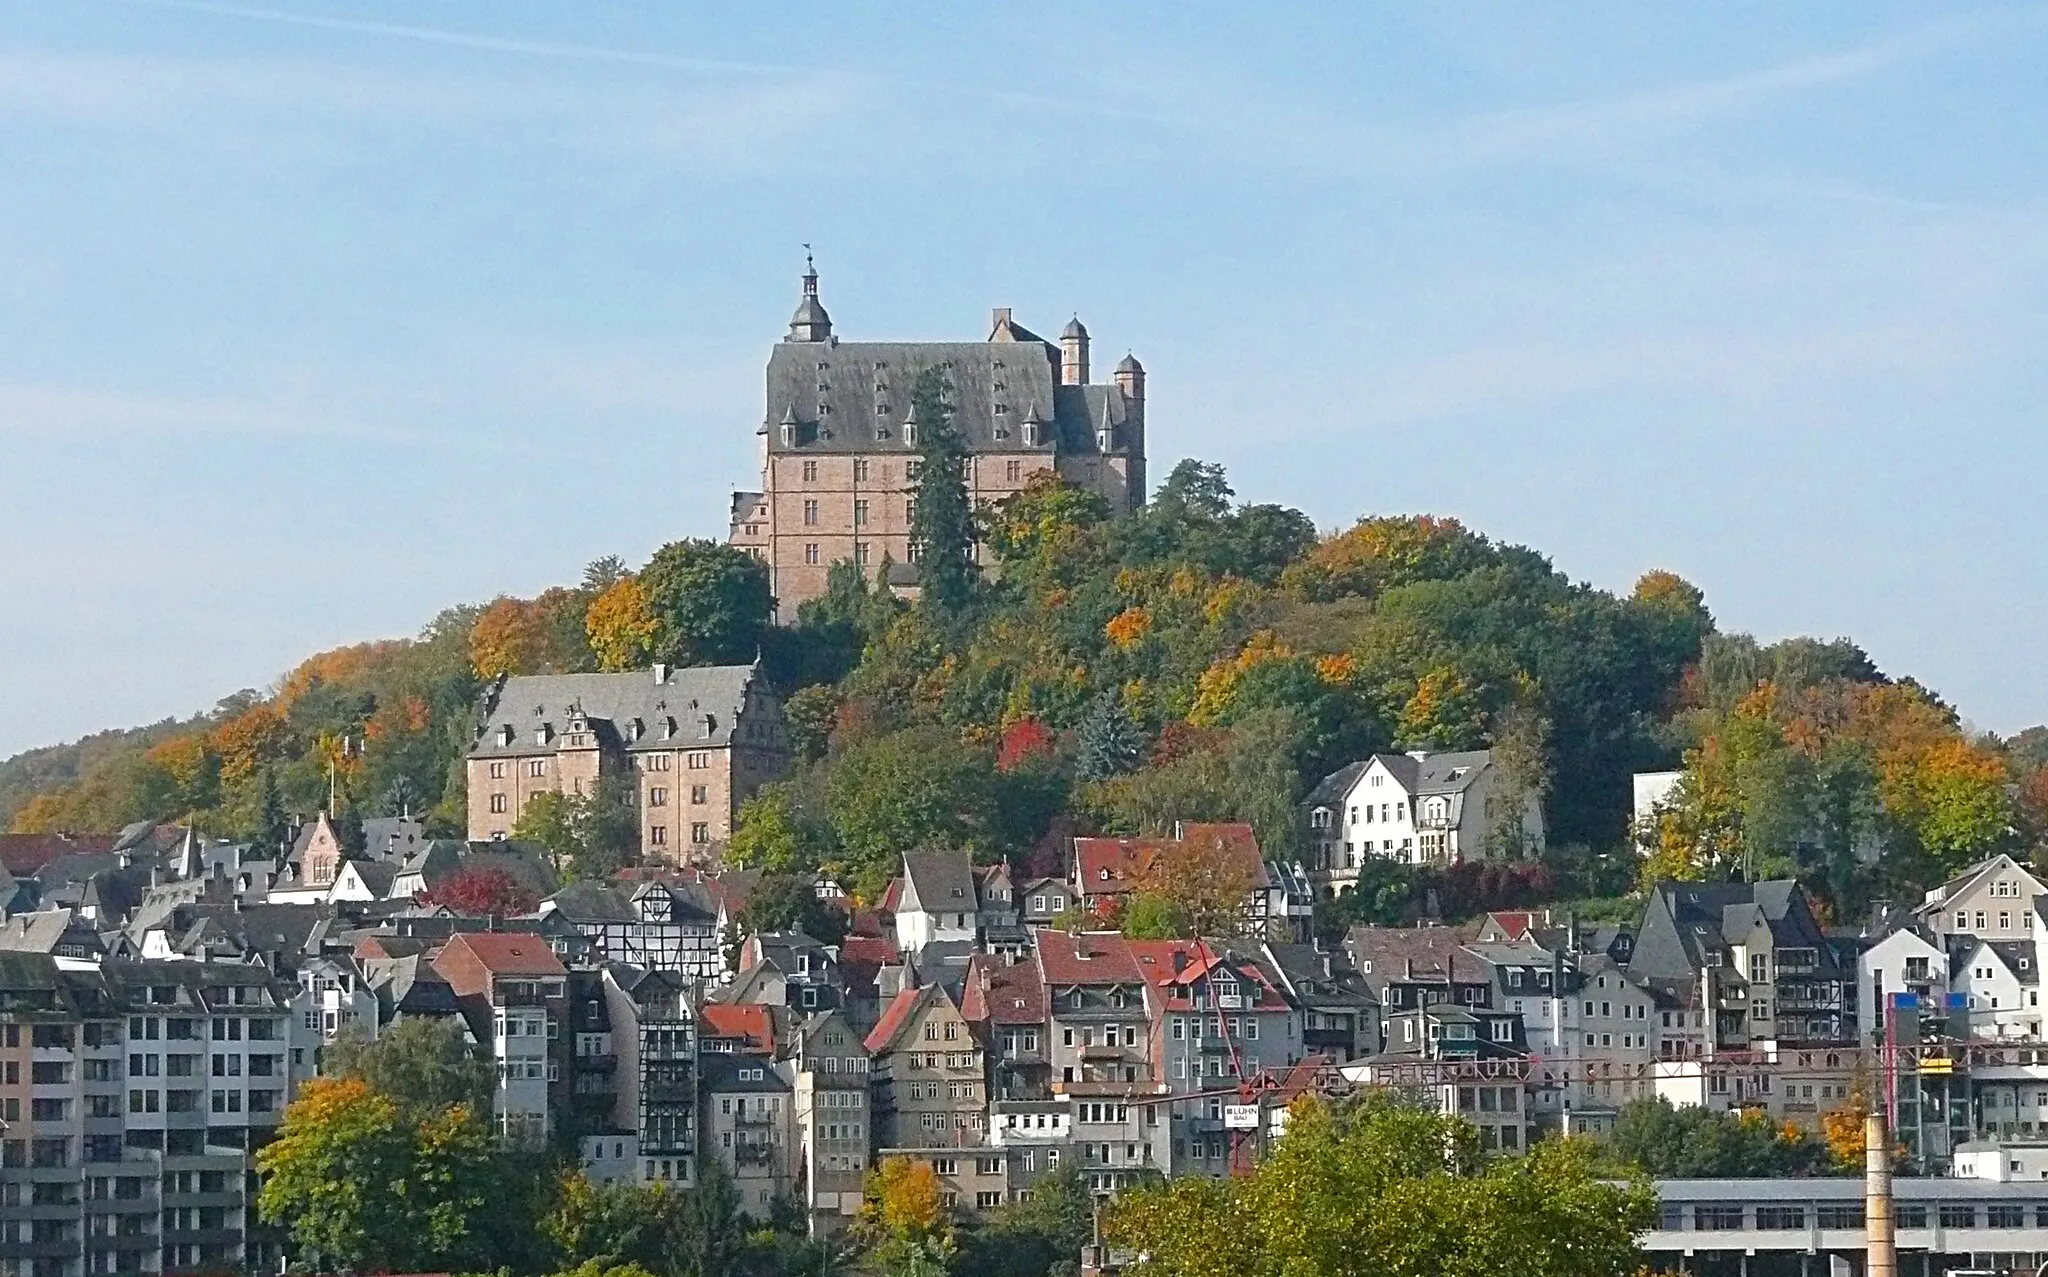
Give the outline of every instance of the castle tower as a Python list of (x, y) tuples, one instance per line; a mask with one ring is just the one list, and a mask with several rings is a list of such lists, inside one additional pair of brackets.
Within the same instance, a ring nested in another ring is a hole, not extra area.
[(818, 296), (818, 275), (807, 246), (806, 271), (802, 279), (802, 297), (790, 323), (785, 342), (830, 342), (832, 338), (831, 321)]
[(1089, 379), (1089, 335), (1084, 325), (1075, 316), (1062, 332), (1061, 341), (1062, 356), (1061, 375), (1062, 385), (1086, 385)]

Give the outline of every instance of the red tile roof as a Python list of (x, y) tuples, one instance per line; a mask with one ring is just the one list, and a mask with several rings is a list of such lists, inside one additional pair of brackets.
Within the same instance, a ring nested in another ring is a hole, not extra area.
[(480, 964), (497, 976), (565, 976), (566, 970), (545, 940), (534, 934), (510, 933), (460, 932), (451, 937), (446, 948), (466, 947)]
[(842, 940), (840, 951), (841, 962), (860, 961), (881, 964), (886, 964), (900, 959), (900, 951), (892, 939), (877, 936), (849, 935)]
[[(976, 954), (970, 960), (964, 984), (961, 1013), (967, 1020), (1002, 1025), (1040, 1024), (1045, 1020), (1048, 1005), (1045, 985), (1035, 965), (1030, 963), (1004, 963), (987, 954)], [(985, 975), (987, 988), (982, 987)]]
[(1077, 884), (1084, 895), (1117, 895), (1134, 890), (1134, 882), (1153, 856), (1178, 854), (1190, 843), (1214, 842), (1231, 859), (1249, 871), (1255, 884), (1264, 885), (1266, 878), (1262, 855), (1250, 825), (1239, 823), (1188, 823), (1181, 824), (1179, 838), (1075, 838), (1074, 843)]
[(38, 872), (59, 856), (69, 854), (103, 854), (111, 852), (118, 838), (116, 834), (27, 833), (23, 834), (0, 834), (0, 861), (10, 874), (20, 877), (30, 876)]
[[(1193, 983), (1213, 968), (1223, 966), (1243, 978), (1248, 978), (1267, 991), (1260, 998), (1258, 1010), (1283, 1010), (1287, 1007), (1275, 983), (1257, 960), (1241, 952), (1233, 954), (1213, 942), (1189, 940), (1133, 940), (1127, 942), (1145, 977), (1171, 1002), (1184, 1002)], [(1183, 966), (1177, 971), (1173, 959), (1177, 952), (1184, 958)]]
[(702, 1036), (743, 1039), (746, 1050), (766, 1052), (772, 1049), (774, 1036), (768, 1006), (760, 1004), (707, 1003), (701, 1008)]
[(1046, 985), (1053, 986), (1100, 983), (1136, 983), (1144, 979), (1127, 940), (1115, 932), (1085, 932), (1072, 936), (1051, 927), (1036, 930), (1034, 948), (1040, 972)]
[(946, 998), (942, 986), (928, 985), (917, 989), (906, 989), (896, 995), (884, 1010), (876, 1026), (867, 1037), (864, 1044), (872, 1056), (888, 1051), (911, 1023), (917, 1011), (931, 998)]

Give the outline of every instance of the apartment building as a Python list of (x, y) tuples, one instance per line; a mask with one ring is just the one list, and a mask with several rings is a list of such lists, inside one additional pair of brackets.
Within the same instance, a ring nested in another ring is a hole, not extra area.
[(703, 1115), (704, 1155), (721, 1157), (732, 1176), (742, 1211), (764, 1221), (778, 1197), (794, 1196), (799, 1188), (803, 1150), (795, 1135), (793, 1086), (768, 1055), (708, 1052), (699, 1061), (698, 1083)]
[(538, 935), (464, 932), (453, 935), (434, 957), (433, 966), (452, 989), (476, 1043), (489, 1045), (497, 1079), (493, 1097), (493, 1120), (502, 1134), (515, 1141), (538, 1145), (551, 1132), (567, 1098), (562, 1083), (562, 1034), (568, 1019), (567, 971), (544, 940)]
[(813, 1015), (795, 1032), (790, 1053), (780, 1064), (791, 1090), (792, 1118), (800, 1153), (797, 1175), (799, 1199), (806, 1205), (813, 1233), (834, 1233), (851, 1221), (861, 1207), (872, 1132), (870, 1102), (870, 1061), (862, 1037), (839, 1010), (828, 1010)]

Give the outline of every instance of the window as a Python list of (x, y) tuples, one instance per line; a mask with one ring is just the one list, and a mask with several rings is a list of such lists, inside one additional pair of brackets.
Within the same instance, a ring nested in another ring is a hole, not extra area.
[(1989, 1205), (1987, 1209), (1987, 1226), (1994, 1229), (2026, 1227), (2026, 1210), (2025, 1205), (2006, 1203)]
[(667, 844), (667, 826), (657, 824), (648, 826), (649, 844), (659, 846)]
[(652, 787), (649, 791), (649, 806), (656, 807), (666, 806), (668, 802), (668, 790), (664, 787)]
[(1864, 1223), (1864, 1212), (1862, 1206), (1828, 1205), (1819, 1205), (1817, 1209), (1817, 1226), (1823, 1229), (1861, 1229)]
[(866, 482), (869, 478), (869, 461), (857, 459), (853, 463), (853, 477), (855, 482)]
[(497, 814), (502, 814), (508, 810), (507, 796), (501, 792), (490, 794), (489, 801), (489, 812)]
[(708, 787), (703, 785), (696, 785), (691, 787), (691, 793), (690, 800), (693, 805), (702, 805), (708, 803)]
[(1010, 482), (1018, 482), (1021, 477), (1021, 461), (1013, 459), (1006, 462), (1005, 473), (1006, 480)]
[(538, 778), (546, 776), (547, 760), (537, 759), (528, 761), (528, 776)]
[(870, 561), (870, 543), (864, 542), (856, 542), (854, 549), (854, 560), (857, 566), (866, 567)]
[(1897, 1204), (1895, 1208), (1895, 1227), (1900, 1228), (1925, 1229), (1928, 1224), (1928, 1211), (1925, 1204)]
[(693, 844), (702, 845), (710, 843), (709, 824), (704, 822), (696, 822), (691, 825), (691, 840)]
[(820, 504), (817, 500), (811, 499), (803, 501), (802, 508), (802, 515), (804, 526), (816, 526), (819, 522)]
[(507, 771), (507, 764), (502, 761), (496, 761), (488, 764), (488, 776), (492, 779), (502, 779), (506, 777)]
[(1938, 1210), (1939, 1225), (1944, 1228), (1976, 1228), (1977, 1212), (1974, 1204), (1952, 1204), (1941, 1204)]
[(805, 543), (804, 550), (804, 560), (806, 564), (815, 565), (820, 562), (820, 548), (818, 543)]
[(818, 477), (818, 463), (814, 460), (807, 460), (802, 463), (802, 477), (804, 482), (815, 482)]
[(710, 755), (706, 752), (692, 752), (686, 756), (686, 767), (693, 770), (707, 769), (710, 765)]
[(907, 482), (917, 482), (921, 477), (923, 462), (919, 459), (912, 459), (905, 462), (905, 478)]
[(865, 500), (855, 500), (854, 505), (854, 525), (859, 526), (864, 526), (868, 523), (869, 509), (869, 503)]
[(1806, 1228), (1806, 1214), (1803, 1206), (1759, 1206), (1757, 1210), (1757, 1229), (1762, 1230), (1796, 1230)]
[(1703, 1206), (1695, 1207), (1695, 1228), (1702, 1231), (1733, 1231), (1743, 1229), (1745, 1211), (1742, 1206)]

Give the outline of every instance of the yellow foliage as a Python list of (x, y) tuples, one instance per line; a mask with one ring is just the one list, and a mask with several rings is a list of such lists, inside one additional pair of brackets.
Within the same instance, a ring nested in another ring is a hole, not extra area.
[(36, 794), (14, 812), (9, 827), (10, 833), (45, 833), (63, 830), (66, 804), (63, 798), (70, 790), (61, 790)]
[(1348, 654), (1340, 654), (1320, 656), (1316, 662), (1316, 673), (1319, 680), (1325, 683), (1338, 686), (1348, 685), (1355, 677), (1357, 672), (1355, 659)]
[(651, 658), (655, 642), (660, 632), (660, 621), (653, 615), (648, 593), (635, 576), (627, 576), (620, 579), (591, 602), (585, 613), (585, 626), (589, 644), (603, 670), (618, 671), (634, 668)]
[(1191, 724), (1197, 726), (1217, 726), (1226, 720), (1237, 690), (1246, 673), (1261, 663), (1291, 659), (1294, 654), (1271, 630), (1262, 630), (1255, 633), (1234, 656), (1217, 659), (1199, 676), (1194, 704), (1187, 717)]
[(262, 761), (277, 754), (284, 746), (287, 736), (287, 727), (282, 714), (268, 704), (259, 704), (221, 725), (213, 733), (213, 746), (221, 758), (221, 775), (224, 781), (236, 783), (252, 775)]
[(359, 644), (331, 650), (309, 658), (280, 680), (274, 704), (279, 713), (287, 712), (297, 700), (316, 685), (358, 682), (388, 664), (391, 656), (409, 645), (402, 641), (386, 640)]
[(868, 1176), (862, 1213), (869, 1228), (879, 1235), (913, 1241), (942, 1236), (950, 1229), (941, 1183), (929, 1163), (901, 1157), (884, 1158)]

